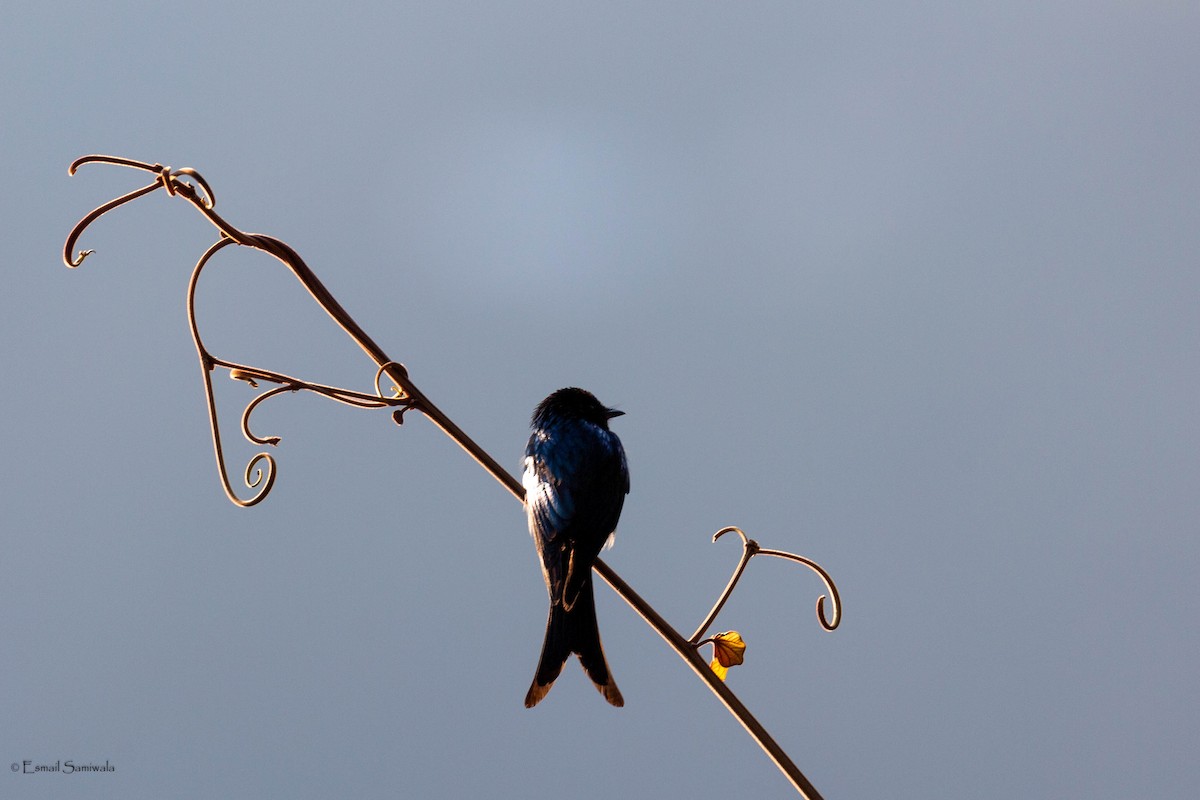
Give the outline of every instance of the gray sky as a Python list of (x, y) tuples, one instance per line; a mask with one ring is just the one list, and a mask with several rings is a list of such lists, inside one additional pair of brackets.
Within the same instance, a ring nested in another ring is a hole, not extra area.
[[(827, 798), (1193, 797), (1198, 775), (1200, 432), (1197, 415), (1200, 14), (1194, 4), (1009, 4), (1001, 8), (814, 3), (304, 5), (44, 3), (13, 6), (0, 29), (5, 290), (1, 295), (3, 526), (0, 763), (111, 762), (115, 774), (0, 776), (0, 796), (26, 798), (788, 797), (787, 783), (660, 639), (606, 588), (597, 589), (601, 632), (627, 708), (607, 708), (573, 662), (541, 707), (521, 707), (541, 643), (546, 598), (519, 504), (425, 420), (345, 409), (315, 397), (280, 397), (257, 411), (256, 428), (280, 436), (278, 485), (262, 506), (237, 510), (220, 493), (183, 302), (189, 271), (215, 232), (191, 207), (158, 192), (104, 219), (80, 243), (98, 252), (75, 273), (58, 261), (65, 233), (93, 206), (142, 184), (141, 174), (98, 166), (67, 178), (71, 160), (94, 151), (200, 169), (231, 223), (287, 240), (416, 383), (504, 464), (518, 468), (530, 411), (553, 388), (581, 384), (628, 413), (614, 424), (629, 454), (633, 486), (609, 563), (684, 632), (697, 625), (736, 562), (737, 545), (708, 537), (734, 523), (764, 544), (814, 557), (836, 578), (846, 607), (842, 629), (828, 635), (812, 617), (819, 581), (780, 562), (756, 562), (715, 628), (741, 630), (750, 648), (729, 682)], [(375, 369), (268, 259), (237, 253), (213, 264), (200, 293), (202, 330), (217, 356), (365, 390)], [(218, 377), (233, 478), (253, 452), (235, 427), (249, 390)]]

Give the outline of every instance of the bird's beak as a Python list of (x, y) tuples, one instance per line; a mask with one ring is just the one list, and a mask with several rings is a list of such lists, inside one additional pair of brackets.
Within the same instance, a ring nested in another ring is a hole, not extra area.
[(606, 417), (610, 419), (621, 416), (625, 414), (625, 412), (620, 410), (610, 408), (606, 410)]

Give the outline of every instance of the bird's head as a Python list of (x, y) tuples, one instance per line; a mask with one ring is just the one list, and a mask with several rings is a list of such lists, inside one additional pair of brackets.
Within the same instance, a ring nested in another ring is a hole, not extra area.
[(544, 399), (535, 410), (532, 421), (535, 427), (547, 424), (556, 419), (570, 419), (587, 421), (606, 429), (610, 419), (624, 414), (625, 412), (604, 406), (591, 392), (575, 387), (570, 387), (557, 390)]

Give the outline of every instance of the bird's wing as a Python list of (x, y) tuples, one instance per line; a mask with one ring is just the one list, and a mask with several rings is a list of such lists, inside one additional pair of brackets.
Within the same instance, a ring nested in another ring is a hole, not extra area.
[(568, 528), (576, 514), (575, 494), (579, 489), (578, 479), (581, 472), (577, 448), (571, 447), (566, 437), (553, 435), (543, 431), (536, 431), (530, 438), (526, 451), (525, 468), (522, 481), (526, 491), (526, 499), (530, 510), (531, 534), (545, 542), (553, 541)]
[[(551, 598), (561, 597), (563, 583), (573, 573), (578, 573), (574, 585), (590, 572), (592, 563), (616, 526), (628, 484), (623, 452), (617, 439), (587, 425), (564, 430), (534, 432), (527, 445), (524, 478), (530, 530), (540, 552)], [(573, 602), (575, 591), (571, 591), (568, 603)]]

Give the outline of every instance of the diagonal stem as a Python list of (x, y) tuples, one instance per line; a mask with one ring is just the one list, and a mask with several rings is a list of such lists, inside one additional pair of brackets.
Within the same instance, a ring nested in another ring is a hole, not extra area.
[(594, 568), (597, 574), (650, 625), (687, 664), (727, 708), (802, 796), (814, 800), (822, 800), (822, 796), (769, 733), (721, 679), (713, 671), (699, 654), (698, 650), (687, 641), (605, 563), (598, 559)]

